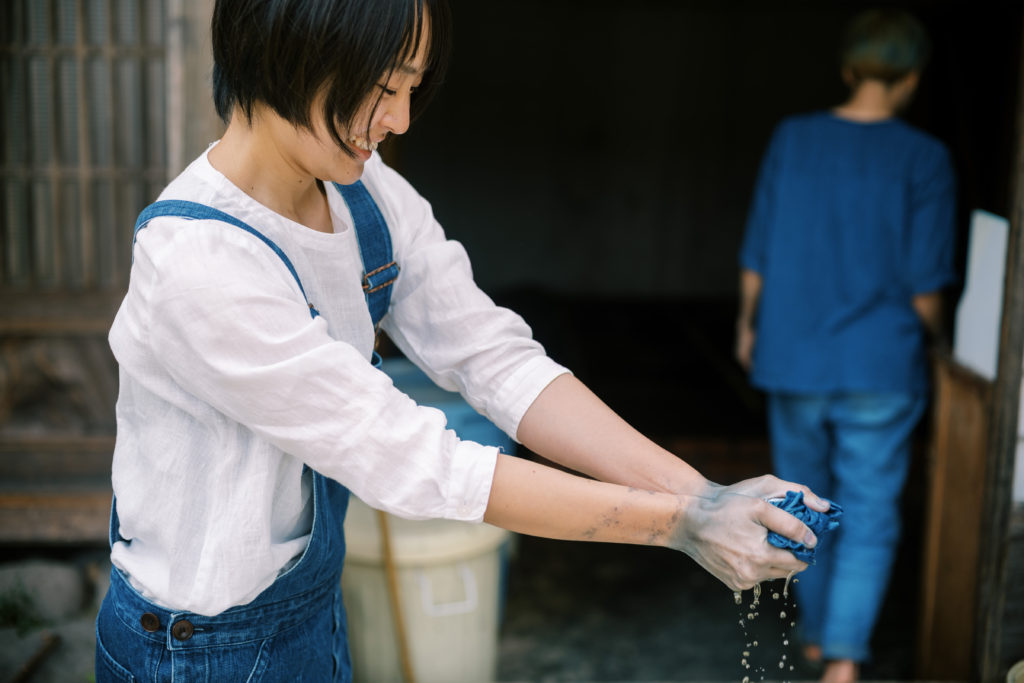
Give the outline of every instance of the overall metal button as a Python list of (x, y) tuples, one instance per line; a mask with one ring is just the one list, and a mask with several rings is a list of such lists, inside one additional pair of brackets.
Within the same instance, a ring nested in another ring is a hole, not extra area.
[(193, 635), (194, 629), (193, 625), (187, 620), (182, 619), (174, 623), (171, 630), (172, 635), (179, 641), (186, 641)]
[(159, 618), (155, 614), (147, 612), (142, 615), (140, 619), (140, 622), (143, 629), (148, 632), (156, 632), (160, 627)]

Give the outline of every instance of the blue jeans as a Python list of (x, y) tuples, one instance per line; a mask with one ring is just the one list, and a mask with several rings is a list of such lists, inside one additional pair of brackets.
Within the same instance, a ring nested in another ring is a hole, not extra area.
[(871, 637), (887, 588), (901, 530), (900, 500), (910, 462), (912, 434), (925, 408), (927, 399), (923, 395), (900, 394), (774, 395), (769, 395), (769, 419), (774, 467), (778, 477), (806, 484), (817, 494), (842, 504), (844, 512), (839, 529), (823, 538), (817, 550), (817, 564), (798, 575), (799, 583), (795, 586), (801, 617), (801, 631), (805, 642), (821, 645), (824, 658), (863, 661), (869, 657)]

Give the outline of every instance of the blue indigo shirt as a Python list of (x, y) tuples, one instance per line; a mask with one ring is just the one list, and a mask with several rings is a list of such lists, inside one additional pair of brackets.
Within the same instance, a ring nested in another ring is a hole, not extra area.
[(953, 282), (955, 179), (947, 150), (939, 141), (895, 118), (873, 123), (853, 122), (824, 111), (787, 118), (777, 127), (762, 163), (740, 255), (740, 265), (762, 277), (751, 382), (765, 390), (784, 393), (919, 392), (927, 388), (924, 329), (912, 306), (913, 295), (936, 292)]

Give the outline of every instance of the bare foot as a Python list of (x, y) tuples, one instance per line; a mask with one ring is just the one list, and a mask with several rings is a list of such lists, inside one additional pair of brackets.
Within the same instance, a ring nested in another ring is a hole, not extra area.
[(827, 663), (821, 679), (821, 683), (854, 683), (858, 680), (859, 674), (859, 667), (857, 663), (852, 660), (845, 659), (843, 660), (832, 660)]
[(821, 646), (814, 644), (809, 644), (804, 646), (803, 651), (803, 655), (806, 661), (816, 664), (820, 664), (822, 661), (823, 655)]

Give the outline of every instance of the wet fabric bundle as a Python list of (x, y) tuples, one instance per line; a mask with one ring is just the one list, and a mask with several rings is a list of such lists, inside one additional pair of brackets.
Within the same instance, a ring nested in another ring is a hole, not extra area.
[[(827, 512), (819, 512), (807, 507), (803, 500), (803, 492), (788, 491), (785, 498), (769, 498), (768, 502), (792, 514), (805, 523), (819, 539), (826, 533), (838, 527), (842, 509), (838, 504), (830, 501), (831, 506)], [(768, 542), (779, 548), (790, 550), (798, 559), (809, 564), (815, 564), (815, 550), (772, 531), (768, 531)]]

